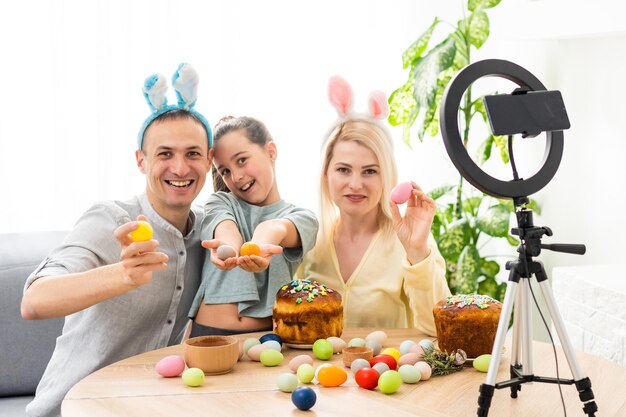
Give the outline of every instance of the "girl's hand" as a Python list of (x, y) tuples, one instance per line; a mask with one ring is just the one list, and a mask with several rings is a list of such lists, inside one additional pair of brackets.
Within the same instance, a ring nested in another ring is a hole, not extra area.
[(260, 255), (251, 255), (241, 256), (237, 258), (238, 266), (244, 270), (250, 272), (260, 272), (268, 268), (273, 255), (282, 253), (284, 249), (280, 246), (271, 244), (263, 244), (259, 245), (260, 251)]
[(412, 182), (413, 188), (411, 196), (407, 202), (407, 206), (404, 217), (401, 216), (398, 206), (394, 202), (390, 202), (392, 216), (394, 228), (399, 239), (403, 245), (407, 254), (407, 258), (411, 264), (415, 264), (426, 258), (430, 253), (427, 242), (433, 220), (436, 207), (434, 200), (427, 196), (417, 184)]
[(234, 268), (238, 265), (238, 258), (234, 257), (228, 258), (225, 260), (220, 259), (217, 255), (217, 249), (222, 245), (227, 243), (219, 239), (214, 239), (210, 240), (202, 240), (201, 244), (205, 249), (210, 249), (211, 253), (210, 259), (213, 264), (219, 269), (228, 271)]

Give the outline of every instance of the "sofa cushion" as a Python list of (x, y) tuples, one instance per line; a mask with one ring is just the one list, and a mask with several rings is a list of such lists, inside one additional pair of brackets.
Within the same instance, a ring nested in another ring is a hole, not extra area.
[(63, 318), (46, 320), (28, 321), (21, 318), (20, 307), (24, 285), (27, 278), (43, 260), (52, 249), (61, 243), (67, 232), (33, 232), (31, 233), (22, 233), (0, 234), (0, 306), (0, 367), (2, 374), (0, 381), (0, 396), (32, 395), (54, 350), (56, 339), (62, 332)]

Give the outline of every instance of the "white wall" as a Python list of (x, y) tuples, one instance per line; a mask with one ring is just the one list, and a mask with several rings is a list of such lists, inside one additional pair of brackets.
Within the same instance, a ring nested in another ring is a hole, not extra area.
[[(0, 209), (0, 232), (67, 229), (90, 204), (100, 199), (124, 199), (143, 189), (143, 177), (136, 169), (133, 155), (136, 133), (148, 110), (139, 89), (146, 75), (161, 71), (169, 77), (180, 61), (191, 62), (202, 75), (197, 107), (213, 122), (225, 114), (256, 116), (267, 123), (279, 144), (278, 177), (283, 198), (316, 209), (319, 145), (336, 116), (326, 99), (326, 83), (329, 76), (340, 73), (354, 85), (357, 110), (365, 110), (367, 93), (374, 88), (390, 93), (407, 79), (401, 65), (401, 53), (437, 16), (455, 22), (461, 15), (461, 1), (319, 1), (308, 3), (285, 1), (72, 1), (10, 2), (0, 13), (2, 99), (0, 103), (0, 177), (3, 181)], [(545, 210), (535, 223), (553, 228), (554, 236), (544, 242), (587, 243), (588, 254), (582, 257), (544, 252), (542, 259), (549, 269), (555, 265), (607, 263), (621, 261), (625, 248), (621, 235), (626, 228), (623, 206), (625, 135), (621, 124), (626, 90), (622, 79), (626, 48), (626, 29), (621, 2), (601, 1), (594, 3), (559, 0), (506, 0), (490, 13), (493, 34), (475, 58), (504, 58), (522, 65), (537, 75), (549, 89), (561, 89), (573, 128), (566, 132), (564, 159), (554, 180), (536, 196)], [(409, 150), (401, 142), (401, 129), (393, 129), (402, 179), (414, 179), (428, 189), (457, 177), (439, 139), (428, 139)], [(208, 185), (198, 201), (212, 191)]]

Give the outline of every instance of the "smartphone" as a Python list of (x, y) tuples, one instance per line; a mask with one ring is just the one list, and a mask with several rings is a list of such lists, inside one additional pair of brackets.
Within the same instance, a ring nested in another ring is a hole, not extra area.
[(505, 94), (484, 96), (483, 100), (493, 135), (512, 135), (521, 133), (523, 137), (534, 137), (545, 131), (558, 131), (569, 129), (570, 124), (560, 90), (552, 91), (532, 91), (521, 93)]

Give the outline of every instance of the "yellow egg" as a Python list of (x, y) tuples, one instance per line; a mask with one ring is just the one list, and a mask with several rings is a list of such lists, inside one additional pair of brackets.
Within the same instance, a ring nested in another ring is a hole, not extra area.
[(151, 226), (148, 222), (139, 220), (138, 222), (138, 228), (130, 232), (131, 239), (136, 242), (145, 241), (151, 240), (153, 236), (153, 231)]
[(384, 354), (392, 356), (397, 362), (401, 356), (401, 354), (399, 350), (395, 348), (386, 348), (381, 351), (381, 354)]

